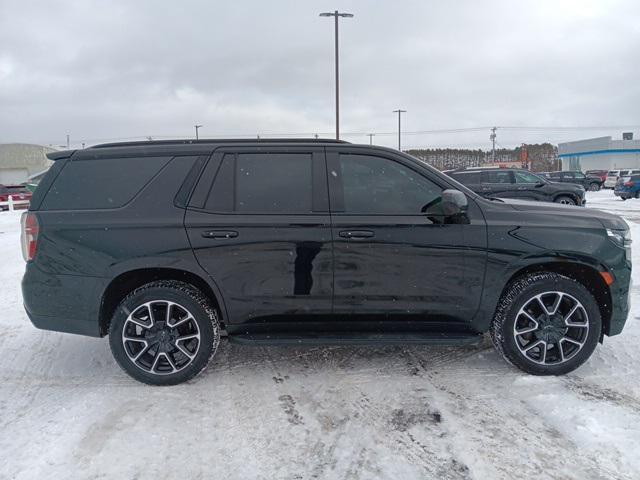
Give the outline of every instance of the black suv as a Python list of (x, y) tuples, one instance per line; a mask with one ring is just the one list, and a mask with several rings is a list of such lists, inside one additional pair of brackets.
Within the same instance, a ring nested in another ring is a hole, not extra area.
[(590, 175), (585, 175), (584, 173), (577, 171), (557, 171), (548, 173), (544, 176), (553, 182), (571, 183), (583, 186), (585, 190), (596, 191), (600, 190), (604, 182), (601, 177)]
[(488, 198), (509, 198), (540, 201), (553, 202), (562, 204), (583, 206), (585, 202), (585, 191), (583, 187), (576, 185), (556, 183), (548, 180), (527, 170), (504, 168), (475, 168), (452, 170), (444, 172), (477, 193)]
[(48, 155), (55, 162), (35, 192), (29, 211), (23, 215), (22, 247), (27, 263), (22, 286), (25, 308), (33, 324), (40, 328), (93, 336), (109, 336), (111, 349), (120, 366), (134, 378), (150, 384), (174, 384), (190, 379), (202, 370), (215, 352), (223, 329), (231, 342), (254, 345), (277, 344), (472, 344), (489, 331), (499, 353), (530, 374), (564, 374), (584, 363), (604, 336), (620, 334), (626, 321), (631, 268), (628, 225), (617, 216), (594, 210), (518, 200), (487, 200), (419, 160), (395, 150), (324, 140), (286, 141), (199, 140), (112, 144)]

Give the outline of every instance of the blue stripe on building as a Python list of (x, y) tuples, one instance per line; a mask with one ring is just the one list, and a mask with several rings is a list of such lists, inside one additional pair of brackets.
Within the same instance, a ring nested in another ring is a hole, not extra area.
[(572, 157), (581, 156), (596, 155), (614, 153), (640, 153), (640, 149), (608, 149), (606, 150), (600, 150), (581, 152), (570, 153), (560, 154), (557, 156), (560, 158)]

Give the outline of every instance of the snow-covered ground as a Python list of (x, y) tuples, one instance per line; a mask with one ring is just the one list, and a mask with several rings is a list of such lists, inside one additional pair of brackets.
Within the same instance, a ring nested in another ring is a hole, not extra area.
[[(188, 384), (165, 389), (141, 385), (124, 374), (113, 361), (106, 340), (40, 331), (31, 326), (21, 306), (20, 281), (24, 265), (19, 252), (19, 215), (1, 212), (0, 216), (0, 478), (35, 479), (45, 478), (192, 479), (208, 478), (458, 479), (639, 479), (640, 471), (640, 278), (636, 269), (632, 311), (623, 335), (606, 339), (588, 363), (570, 375), (558, 378), (529, 377), (505, 363), (487, 342), (474, 348), (399, 347), (257, 348), (234, 346), (224, 341), (208, 370)], [(640, 200), (618, 201), (610, 191), (588, 193), (588, 205), (623, 215), (630, 222), (635, 241), (640, 243)], [(635, 264), (640, 266), (640, 245), (634, 249)]]

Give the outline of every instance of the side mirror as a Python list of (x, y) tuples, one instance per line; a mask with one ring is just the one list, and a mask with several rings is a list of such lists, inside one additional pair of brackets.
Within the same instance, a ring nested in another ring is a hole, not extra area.
[(470, 222), (466, 214), (468, 207), (468, 203), (466, 195), (459, 190), (451, 189), (447, 189), (442, 192), (441, 196), (424, 206), (421, 210), (427, 217), (431, 221), (435, 224), (465, 224)]
[(545, 184), (545, 182), (539, 182), (535, 184), (535, 188), (539, 188), (544, 186)]
[(459, 190), (451, 189), (447, 189), (442, 192), (442, 202), (441, 202), (443, 214), (444, 216), (451, 217), (465, 213), (468, 207), (468, 203), (466, 195)]

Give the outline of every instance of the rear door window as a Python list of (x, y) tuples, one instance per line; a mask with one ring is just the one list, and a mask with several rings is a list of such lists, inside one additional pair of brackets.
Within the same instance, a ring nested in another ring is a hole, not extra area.
[(464, 185), (476, 185), (481, 183), (481, 171), (463, 171), (461, 172), (456, 172), (451, 174), (455, 179)]
[(502, 170), (495, 170), (489, 170), (481, 172), (482, 183), (497, 184), (509, 184), (513, 183), (512, 171)]
[(226, 154), (223, 158), (205, 206), (205, 210), (224, 213), (288, 214), (307, 214), (313, 212), (313, 166), (312, 153), (277, 153), (250, 153)]

